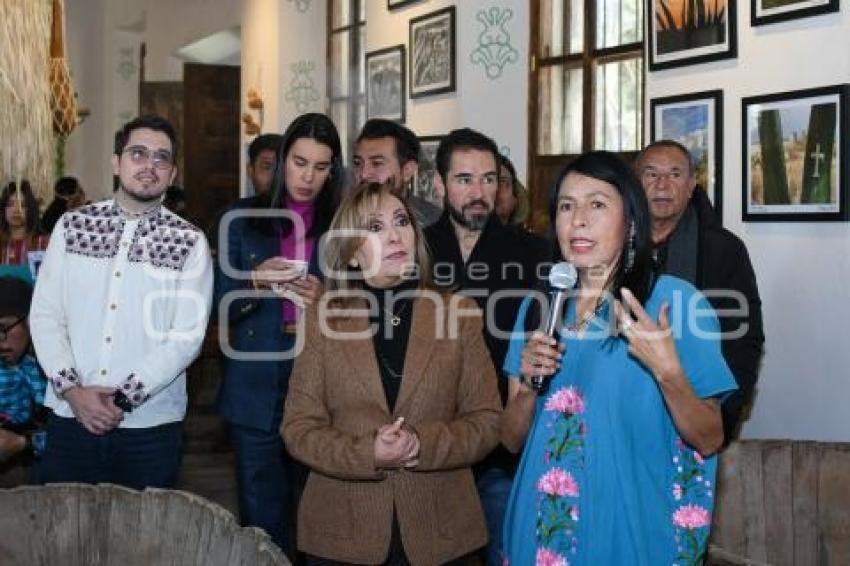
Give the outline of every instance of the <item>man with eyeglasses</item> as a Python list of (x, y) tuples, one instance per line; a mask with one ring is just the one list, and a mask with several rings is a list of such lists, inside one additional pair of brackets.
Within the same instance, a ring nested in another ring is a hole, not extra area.
[(199, 353), (209, 316), (212, 287), (212, 267), (208, 244), (200, 230), (161, 206), (162, 195), (175, 178), (176, 133), (170, 123), (161, 117), (147, 116), (128, 121), (116, 134), (112, 165), (120, 183), (114, 198), (70, 211), (56, 224), (37, 280), (30, 317), (33, 342), (39, 360), (50, 382), (45, 404), (51, 409), (41, 473), (44, 483), (62, 481), (90, 483), (109, 482), (140, 489), (150, 486), (167, 488), (175, 485), (181, 456), (183, 420), (187, 403), (185, 370)]
[[(496, 336), (501, 332), (505, 337), (512, 331), (521, 300), (525, 293), (536, 286), (538, 265), (544, 260), (545, 249), (531, 238), (518, 237), (517, 233), (504, 226), (494, 212), (499, 176), (499, 154), (497, 144), (483, 133), (467, 128), (451, 131), (442, 139), (436, 154), (435, 188), (444, 200), (444, 212), (437, 222), (427, 228), (425, 232), (434, 264), (434, 280), (437, 285), (456, 290), (475, 299), (484, 314), (484, 338), (499, 379), (499, 389), (504, 404), (507, 394), (507, 380), (502, 370), (509, 340)], [(516, 465), (516, 458), (500, 446), (475, 468), (477, 485), (487, 524), (489, 540), (486, 550), (486, 564), (501, 565), (500, 554), (504, 513)], [(501, 291), (514, 291), (514, 297), (499, 297), (493, 295)]]
[(1, 276), (0, 281), (0, 462), (33, 448), (34, 418), (38, 408), (44, 401), (46, 382), (35, 359), (30, 353), (30, 336), (27, 320), (32, 294), (32, 286), (27, 282), (15, 276)]
[(717, 312), (722, 333), (722, 353), (737, 381), (738, 388), (721, 405), (725, 440), (726, 445), (737, 436), (744, 411), (748, 410), (754, 391), (764, 347), (761, 306), (755, 275), (746, 247), (740, 239), (721, 226), (705, 191), (696, 185), (696, 165), (689, 151), (679, 142), (661, 139), (647, 146), (636, 159), (636, 170), (647, 195), (652, 222), (652, 235), (655, 256), (661, 271), (687, 280), (704, 293)]

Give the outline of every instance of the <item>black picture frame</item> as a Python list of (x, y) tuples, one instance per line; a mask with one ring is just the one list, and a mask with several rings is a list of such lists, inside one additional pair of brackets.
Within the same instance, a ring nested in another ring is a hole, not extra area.
[(699, 92), (650, 99), (650, 140), (654, 142), (663, 139), (669, 139), (679, 142), (689, 150), (696, 164), (697, 185), (705, 190), (711, 201), (717, 218), (722, 224), (723, 201), (723, 91), (719, 89)]
[(416, 2), (422, 1), (420, 0), (387, 0), (387, 10), (391, 11), (400, 9), (405, 7)]
[[(749, 222), (782, 221), (848, 221), (848, 174), (850, 170), (850, 147), (847, 142), (849, 115), (850, 86), (844, 84), (742, 98), (742, 218)], [(826, 186), (822, 180), (826, 176)]]
[[(678, 11), (672, 11), (660, 0), (646, 0), (649, 71), (656, 71), (737, 57), (737, 0), (719, 0), (711, 3), (707, 0), (695, 0), (695, 6), (700, 6), (695, 15), (683, 14)], [(676, 19), (688, 20), (684, 25)], [(700, 17), (702, 13), (703, 23), (697, 23)], [(720, 2), (724, 3), (724, 7), (719, 7)]]
[(436, 174), (436, 150), (443, 137), (439, 135), (432, 135), (428, 136), (419, 136), (420, 146), (420, 156), (417, 174), (414, 182), (412, 195), (423, 198), (442, 209), (444, 200), (437, 193), (435, 188), (434, 177)]
[(409, 87), (411, 99), (456, 91), (456, 24), (455, 7), (451, 6), (411, 19), (409, 23)]
[(773, 7), (765, 6), (765, 0), (751, 0), (750, 22), (753, 27), (830, 13), (839, 12), (839, 0), (799, 0), (792, 2), (787, 2), (783, 5)]
[(402, 123), (406, 121), (406, 68), (405, 46), (400, 44), (367, 53), (365, 57), (366, 105), (366, 113), (367, 119), (376, 118), (382, 118)]

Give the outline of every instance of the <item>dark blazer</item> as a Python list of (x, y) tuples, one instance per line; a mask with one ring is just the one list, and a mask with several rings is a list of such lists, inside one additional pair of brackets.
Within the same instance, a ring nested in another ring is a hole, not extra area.
[[(480, 548), (488, 541), (486, 528), (470, 465), (483, 458), (498, 442), (501, 406), (497, 390), (495, 374), (482, 338), (480, 312), (472, 301), (444, 293), (438, 303), (426, 298), (416, 299), (400, 391), (393, 413), (389, 412), (366, 315), (328, 320), (328, 328), (349, 338), (332, 337), (318, 326), (316, 305), (308, 310), (304, 349), (298, 356), (289, 386), (281, 432), (290, 453), (312, 469), (300, 503), (298, 522), (298, 548), (304, 552), (342, 562), (378, 564), (386, 558), (395, 509), (406, 554), (412, 564), (440, 564)], [(376, 430), (400, 417), (418, 435), (421, 445), (417, 468), (384, 472), (374, 467), (374, 439)], [(445, 330), (440, 338), (435, 330)]]
[[(732, 289), (739, 292), (746, 298), (748, 313), (746, 318), (719, 316), (720, 328), (725, 334), (738, 329), (742, 323), (747, 323), (747, 331), (741, 337), (733, 339), (724, 338), (721, 343), (722, 353), (739, 387), (721, 405), (725, 444), (737, 437), (742, 415), (751, 403), (754, 393), (764, 349), (764, 336), (761, 303), (754, 270), (744, 243), (736, 236), (721, 226), (704, 191), (696, 190), (690, 204), (695, 208), (699, 221), (697, 279), (694, 284), (700, 291)], [(738, 303), (725, 297), (708, 294), (707, 298), (717, 312), (741, 307)]]
[[(292, 348), (292, 338), (282, 334), (282, 300), (267, 291), (255, 291), (249, 278), (234, 277), (224, 272), (224, 262), (228, 261), (233, 269), (248, 272), (268, 258), (280, 255), (280, 234), (278, 229), (271, 229), (266, 233), (253, 225), (250, 218), (238, 218), (229, 224), (226, 241), (220, 243), (215, 273), (215, 302), (220, 334), (229, 333), (229, 344), (237, 354), (224, 350), (223, 382), (218, 395), (217, 408), (226, 421), (272, 432), (279, 424), (280, 413), (292, 364), (292, 359), (278, 361), (273, 358)], [(225, 310), (221, 310), (223, 300), (233, 291), (249, 292), (250, 296), (233, 300)], [(254, 206), (255, 196), (238, 200), (229, 210), (241, 210)], [(238, 359), (247, 355), (261, 359)], [(310, 271), (316, 273), (314, 261)]]

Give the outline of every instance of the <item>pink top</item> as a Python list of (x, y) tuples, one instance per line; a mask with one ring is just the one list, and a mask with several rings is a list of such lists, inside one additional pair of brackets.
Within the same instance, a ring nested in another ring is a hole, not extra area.
[[(303, 224), (303, 232), (300, 226), (296, 225), (289, 235), (280, 238), (280, 254), (283, 258), (310, 261), (315, 243), (315, 238), (304, 238), (312, 227), (315, 207), (313, 202), (292, 202), (287, 199), (286, 204), (287, 209), (301, 217)], [(282, 303), (284, 324), (292, 323), (296, 321), (298, 317), (296, 306), (292, 301), (284, 299)]]

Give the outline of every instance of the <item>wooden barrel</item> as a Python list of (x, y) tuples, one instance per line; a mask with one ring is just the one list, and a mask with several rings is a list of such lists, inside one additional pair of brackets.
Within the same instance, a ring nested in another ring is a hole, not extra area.
[(784, 565), (807, 566), (850, 565), (850, 443), (823, 443), (808, 441), (770, 440), (747, 440), (734, 443), (720, 455), (718, 477), (718, 490), (708, 564)]
[(240, 527), (232, 514), (217, 505), (190, 493), (170, 490), (150, 489), (141, 492), (112, 485), (53, 484), (46, 486), (28, 486), (0, 491), (0, 564), (7, 566), (63, 565), (68, 566), (146, 566), (163, 565), (186, 566), (248, 565), (253, 566), (290, 565), (289, 560), (261, 529)]

